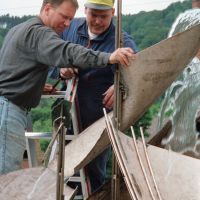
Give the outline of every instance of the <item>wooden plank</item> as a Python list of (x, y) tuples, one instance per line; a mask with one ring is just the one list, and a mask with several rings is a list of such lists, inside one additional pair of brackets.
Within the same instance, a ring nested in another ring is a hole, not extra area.
[[(196, 53), (200, 46), (200, 24), (184, 32), (180, 33), (138, 53), (136, 60), (132, 61), (131, 66), (128, 68), (122, 70), (125, 87), (128, 87), (127, 98), (124, 100), (122, 112), (122, 130), (126, 129), (136, 121), (148, 108), (154, 101), (158, 97), (162, 94), (169, 85), (173, 82), (176, 77)], [(65, 151), (66, 156), (65, 175), (70, 176), (74, 174), (74, 172), (79, 170), (91, 161), (95, 157), (101, 153), (109, 144), (109, 140), (105, 130), (104, 118), (102, 118), (96, 122), (84, 131), (74, 140), (66, 146)], [(50, 167), (52, 170), (56, 170), (56, 165), (52, 163)]]

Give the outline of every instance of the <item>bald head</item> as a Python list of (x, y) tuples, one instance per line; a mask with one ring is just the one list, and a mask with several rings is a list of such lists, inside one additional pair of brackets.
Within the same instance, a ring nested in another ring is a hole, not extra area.
[(43, 2), (41, 10), (45, 7), (46, 4), (51, 4), (53, 6), (58, 6), (62, 4), (62, 3), (66, 1), (67, 2), (73, 3), (72, 4), (72, 6), (73, 4), (76, 9), (77, 10), (79, 6), (78, 5), (78, 1), (76, 0), (43, 0)]
[(200, 0), (192, 0), (192, 8), (200, 8)]

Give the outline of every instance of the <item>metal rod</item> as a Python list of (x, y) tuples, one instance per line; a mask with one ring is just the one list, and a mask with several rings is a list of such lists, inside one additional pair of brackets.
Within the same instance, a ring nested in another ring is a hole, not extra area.
[[(117, 64), (115, 69), (114, 92), (114, 100), (115, 98), (114, 105), (114, 112), (113, 110), (114, 116), (114, 125), (117, 132), (119, 128), (120, 130), (121, 118), (121, 108), (122, 98), (122, 94), (120, 90), (120, 75), (119, 64)], [(112, 172), (113, 176), (112, 181), (112, 200), (120, 200), (120, 181), (121, 173), (119, 168), (115, 157), (113, 153), (112, 168)], [(122, 5), (122, 0), (117, 0), (117, 21), (115, 37), (115, 43), (116, 49), (120, 47), (121, 47), (122, 43), (121, 30), (121, 25)]]
[(120, 144), (119, 139), (112, 122), (110, 117), (109, 117), (104, 108), (104, 113), (106, 121), (106, 126), (109, 137), (111, 142), (113, 146), (113, 148), (117, 156), (119, 164), (124, 175), (125, 176), (124, 179), (128, 187), (129, 189), (130, 187), (130, 194), (133, 200), (140, 200), (139, 195), (136, 188), (135, 189), (135, 185), (134, 180), (133, 182), (130, 176), (129, 177), (128, 169), (126, 165), (123, 160), (124, 156), (124, 152)]
[[(120, 65), (118, 64), (116, 64), (115, 70), (114, 91), (115, 98), (114, 105), (114, 126), (118, 129), (120, 128), (121, 118), (121, 109), (122, 95), (120, 91)], [(121, 27), (121, 19), (122, 1), (120, 0), (118, 0), (117, 5), (117, 17), (116, 34), (115, 43), (116, 49), (121, 47), (122, 46)]]
[(131, 127), (131, 132), (133, 137), (133, 141), (135, 148), (136, 152), (140, 165), (141, 168), (144, 175), (145, 180), (147, 184), (147, 186), (151, 195), (152, 199), (155, 200), (155, 197), (153, 193), (148, 179), (147, 174), (145, 169), (141, 158), (140, 155), (137, 145), (136, 138), (132, 125)]
[(58, 136), (59, 132), (64, 124), (65, 123), (61, 123), (56, 132), (55, 131), (55, 135), (53, 132), (52, 138), (49, 144), (45, 153), (44, 154), (44, 166), (47, 167), (48, 166), (49, 158), (53, 145), (55, 141)]
[(154, 185), (156, 189), (157, 195), (158, 193), (159, 200), (162, 200), (159, 189), (158, 188), (155, 178), (151, 165), (149, 157), (147, 151), (146, 144), (144, 139), (144, 135), (142, 127), (140, 127), (140, 131), (142, 139), (144, 152), (145, 153), (145, 157), (147, 161), (149, 169), (150, 172), (154, 183)]
[(63, 120), (64, 120), (63, 107), (65, 105), (61, 104), (61, 123), (63, 123), (63, 125), (60, 132), (59, 137), (59, 148), (58, 155), (57, 172), (57, 179), (56, 196), (56, 200), (64, 200), (64, 193), (63, 195), (64, 187), (64, 163), (65, 141), (65, 132)]

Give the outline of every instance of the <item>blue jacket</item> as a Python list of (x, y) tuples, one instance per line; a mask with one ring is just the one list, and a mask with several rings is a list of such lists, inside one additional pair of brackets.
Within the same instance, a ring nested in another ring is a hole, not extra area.
[[(84, 129), (98, 119), (103, 116), (103, 106), (102, 102), (103, 98), (103, 93), (113, 84), (114, 80), (114, 75), (113, 71), (114, 67), (112, 68), (105, 67), (100, 69), (79, 69), (79, 83), (77, 91), (77, 95), (79, 103), (80, 117), (83, 130)], [(112, 22), (107, 31), (103, 33), (93, 40), (89, 40), (88, 29), (85, 18), (77, 18), (72, 21), (69, 28), (68, 28), (63, 32), (62, 37), (65, 40), (67, 40), (73, 43), (79, 44), (92, 49), (105, 52), (113, 52), (115, 49), (115, 27)], [(133, 40), (127, 33), (123, 32), (123, 46), (132, 48), (137, 53), (137, 48)]]

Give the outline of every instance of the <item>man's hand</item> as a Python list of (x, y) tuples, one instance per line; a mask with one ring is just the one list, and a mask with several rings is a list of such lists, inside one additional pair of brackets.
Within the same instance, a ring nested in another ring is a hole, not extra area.
[(70, 79), (78, 74), (78, 69), (74, 68), (61, 68), (60, 71), (60, 77), (63, 79)]
[(124, 66), (128, 66), (130, 64), (130, 60), (133, 59), (135, 59), (136, 55), (135, 57), (134, 51), (130, 48), (118, 48), (118, 49), (114, 51), (111, 55), (109, 59), (109, 62), (110, 64), (114, 64), (118, 63)]
[(114, 85), (110, 86), (108, 90), (103, 94), (104, 96), (103, 103), (105, 107), (105, 108), (112, 109), (113, 108), (114, 98)]
[(54, 87), (50, 84), (45, 84), (44, 88), (43, 89), (43, 94), (55, 94), (57, 90), (56, 88), (52, 88)]

